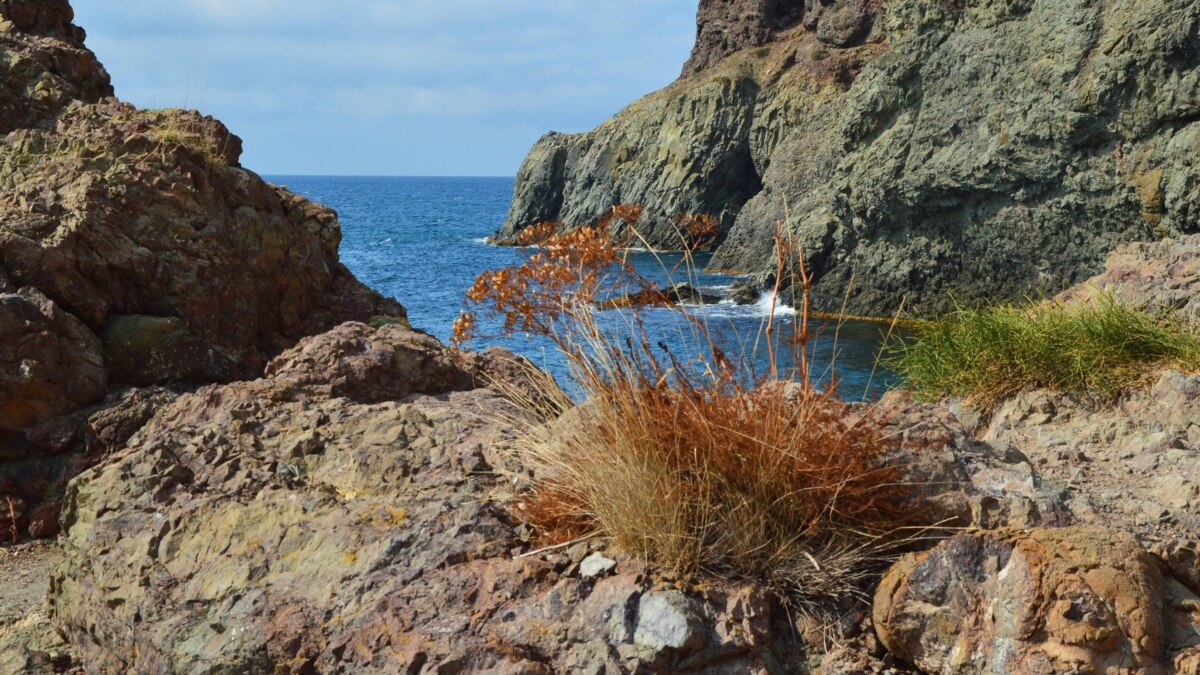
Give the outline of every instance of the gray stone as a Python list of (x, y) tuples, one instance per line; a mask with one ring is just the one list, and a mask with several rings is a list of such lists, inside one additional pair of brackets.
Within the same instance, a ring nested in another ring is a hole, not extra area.
[(695, 602), (679, 591), (660, 591), (644, 594), (639, 602), (637, 626), (634, 638), (635, 645), (660, 652), (669, 649), (685, 652), (698, 651), (705, 646), (708, 636), (708, 629), (704, 618)]
[(605, 556), (597, 551), (584, 559), (580, 565), (580, 574), (585, 578), (594, 578), (608, 573), (615, 569), (617, 562)]
[[(702, 1), (696, 49), (680, 81), (635, 103), (589, 134), (549, 136), (538, 143), (519, 173), (513, 205), (501, 239), (539, 221), (591, 224), (615, 201), (641, 204), (646, 212), (637, 226), (655, 244), (671, 245), (675, 218), (679, 212), (703, 212), (720, 219), (724, 235), (711, 269), (752, 273), (764, 284), (774, 268), (775, 223), (784, 222), (817, 278), (813, 296), (818, 309), (855, 313), (888, 316), (902, 303), (916, 313), (936, 313), (961, 302), (1052, 294), (1099, 271), (1108, 252), (1124, 243), (1194, 232), (1200, 215), (1200, 165), (1193, 160), (1200, 135), (1200, 54), (1193, 41), (1200, 24), (1200, 3), (1169, 0), (953, 3), (937, 0), (773, 2), (769, 0)], [(1194, 305), (1194, 290), (1163, 288), (1158, 296)], [(1175, 264), (1197, 266), (1200, 257), (1191, 255)]]

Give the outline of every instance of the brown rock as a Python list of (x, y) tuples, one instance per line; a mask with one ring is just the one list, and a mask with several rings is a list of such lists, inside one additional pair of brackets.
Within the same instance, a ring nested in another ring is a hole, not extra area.
[(92, 403), (103, 397), (106, 381), (99, 340), (79, 321), (35, 289), (26, 288), (16, 293), (0, 294), (0, 430), (18, 431), (60, 414)]
[(980, 439), (1001, 451), (1019, 453), (1030, 460), (1047, 480), (1063, 486), (1078, 521), (1133, 532), (1148, 542), (1166, 542), (1181, 538), (1193, 539), (1200, 526), (1200, 431), (1195, 424), (1200, 418), (1200, 377), (1168, 369), (1146, 379), (1152, 386), (1134, 388), (1115, 403), (1091, 401), (1054, 392), (1041, 391), (1027, 392), (1001, 404), (980, 432)]
[(476, 359), (447, 350), (434, 338), (397, 324), (386, 325), (378, 329), (359, 323), (347, 323), (323, 334), (302, 340), (296, 347), (270, 363), (265, 374), (282, 385), (297, 387), (318, 387), (333, 397), (346, 397), (358, 402), (367, 403), (401, 399), (413, 393), (434, 393), (474, 389), (477, 383), (466, 361)]
[(56, 536), (61, 530), (59, 520), (61, 512), (61, 504), (56, 501), (41, 503), (29, 512), (27, 530), (29, 535), (36, 539), (46, 538)]
[(29, 130), (10, 136), (0, 151), (30, 156), (31, 162), (4, 164), (0, 182), (12, 187), (0, 192), (0, 252), (12, 283), (34, 286), (82, 319), (94, 332), (103, 333), (117, 380), (143, 385), (178, 379), (205, 382), (257, 376), (268, 359), (302, 338), (351, 319), (367, 320), (376, 315), (404, 316), (403, 307), (362, 287), (336, 259), (340, 233), (335, 213), (270, 186), (237, 164), (242, 142), (217, 121), (192, 112), (170, 111), (143, 112), (123, 104), (109, 102), (93, 106), (75, 106), (58, 117), (55, 131)]
[(819, 39), (825, 44), (841, 48), (849, 47), (863, 39), (871, 30), (874, 18), (869, 10), (871, 3), (866, 0), (841, 0), (823, 12), (819, 18), (816, 31)]
[(1061, 488), (1044, 482), (1038, 471), (1018, 452), (1000, 450), (973, 437), (955, 414), (944, 406), (917, 402), (908, 392), (897, 391), (887, 394), (880, 403), (886, 435), (898, 441), (894, 460), (906, 467), (909, 480), (920, 487), (920, 498), (929, 524), (941, 527), (973, 527), (992, 529), (1010, 527), (1061, 526), (1073, 524), (1075, 517), (1065, 502)]
[(175, 400), (179, 394), (175, 391), (161, 387), (149, 387), (118, 392), (111, 395), (102, 408), (90, 415), (86, 423), (86, 452), (93, 463), (123, 448), (128, 441), (150, 421), (157, 412)]
[(75, 100), (94, 102), (113, 93), (107, 73), (91, 52), (84, 47), (84, 31), (73, 24), (73, 12), (67, 0), (0, 0), (0, 50), (6, 55), (0, 62), (0, 135), (42, 122)]
[(1093, 301), (1107, 295), (1127, 304), (1153, 311), (1180, 311), (1183, 316), (1193, 319), (1200, 318), (1200, 234), (1154, 242), (1134, 243), (1117, 249), (1108, 256), (1104, 272), (1072, 288), (1061, 295), (1060, 299), (1069, 302)]
[[(911, 555), (898, 562), (882, 581), (875, 598), (874, 617), (877, 633), (890, 652), (930, 673), (1054, 673), (1059, 672), (1144, 673), (1167, 672), (1173, 653), (1183, 646), (1175, 641), (1176, 618), (1164, 614), (1169, 592), (1158, 562), (1129, 535), (1097, 528), (1067, 528), (1016, 533), (973, 533), (956, 536), (927, 553)], [(1200, 624), (1190, 625), (1192, 635)]]
[(508, 417), (522, 414), (493, 390), (476, 387), (485, 370), (502, 378), (501, 354), (455, 355), (428, 337), (394, 324), (377, 330), (351, 323), (301, 343), (274, 361), (265, 380), (207, 387), (181, 396), (135, 436), (128, 448), (71, 483), (63, 516), (66, 560), (53, 577), (51, 617), (88, 666), (98, 672), (192, 672), (216, 669), (251, 672), (764, 672), (766, 649), (783, 662), (799, 664), (786, 619), (758, 590), (724, 586), (659, 595), (641, 566), (621, 561), (612, 576), (592, 580), (574, 575), (551, 554), (513, 557), (528, 548), (504, 503), (512, 488), (503, 471), (510, 459), (504, 448)]

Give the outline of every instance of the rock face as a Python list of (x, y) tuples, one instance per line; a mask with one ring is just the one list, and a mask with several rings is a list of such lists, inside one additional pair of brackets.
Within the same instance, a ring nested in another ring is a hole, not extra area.
[(37, 124), (47, 119), (73, 101), (95, 102), (113, 93), (108, 74), (92, 53), (84, 47), (85, 32), (73, 24), (73, 12), (67, 0), (0, 0), (0, 47), (6, 56), (0, 64), (0, 134)]
[(1161, 564), (1129, 535), (1105, 529), (1069, 528), (1009, 534), (993, 533), (962, 534), (943, 543), (930, 552), (909, 556), (896, 565), (882, 582), (876, 594), (874, 617), (878, 635), (889, 650), (929, 673), (1147, 673), (1192, 672), (1200, 643), (1200, 615), (1197, 594), (1162, 569)]
[(207, 387), (181, 397), (157, 416), (121, 454), (72, 482), (64, 514), (66, 559), (52, 581), (51, 616), (90, 672), (658, 672), (763, 672), (772, 657), (788, 664), (793, 646), (784, 618), (755, 590), (726, 587), (689, 593), (655, 586), (646, 570), (627, 559), (609, 561), (584, 577), (579, 569), (589, 550), (520, 555), (532, 548), (501, 501), (512, 487), (497, 471), (505, 466), (503, 416), (521, 414), (480, 380), (513, 376), (502, 353), (457, 354), (403, 327), (348, 324), (305, 342), (271, 362), (265, 380)]
[(100, 342), (84, 324), (33, 288), (25, 288), (18, 292), (0, 294), (0, 345), (4, 345), (0, 350), (0, 431), (21, 431), (34, 424), (96, 402), (104, 396), (107, 384)]
[(66, 0), (0, 0), (0, 171), (0, 495), (29, 504), (30, 514), (20, 525), (41, 532), (52, 529), (53, 496), (71, 475), (123, 445), (160, 401), (155, 389), (129, 393), (124, 387), (187, 386), (258, 377), (267, 361), (299, 340), (347, 321), (383, 316), (404, 319), (404, 308), (359, 284), (338, 260), (340, 229), (335, 212), (273, 186), (239, 165), (241, 141), (216, 120), (188, 111), (141, 111), (113, 99), (108, 75), (88, 49)]
[(1123, 247), (1111, 253), (1102, 273), (1063, 293), (1059, 298), (1066, 302), (1087, 302), (1106, 295), (1126, 304), (1153, 312), (1164, 311), (1178, 312), (1185, 320), (1200, 320), (1200, 236), (1186, 236), (1149, 243), (1140, 243)]
[(518, 174), (514, 203), (500, 240), (535, 222), (551, 220), (577, 226), (594, 222), (614, 203), (638, 203), (647, 207), (638, 228), (656, 246), (677, 247), (676, 214), (702, 212), (721, 219), (725, 235), (711, 268), (764, 274), (773, 267), (774, 224), (785, 220), (816, 276), (816, 300), (820, 309), (840, 310), (848, 288), (851, 313), (889, 315), (906, 296), (908, 309), (928, 313), (949, 307), (950, 299), (1017, 298), (1042, 289), (1054, 293), (1097, 272), (1108, 252), (1121, 243), (1196, 231), (1197, 171), (1191, 159), (1200, 133), (1200, 51), (1194, 38), (1200, 29), (1200, 3), (1169, 0), (1070, 1), (816, 0), (701, 1), (697, 45), (682, 80), (638, 102), (588, 134), (548, 136), (537, 144)]

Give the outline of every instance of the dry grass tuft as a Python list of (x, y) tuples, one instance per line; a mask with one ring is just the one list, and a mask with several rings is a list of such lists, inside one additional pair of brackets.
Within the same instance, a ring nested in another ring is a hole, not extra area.
[[(517, 425), (516, 460), (534, 476), (514, 508), (552, 544), (598, 534), (669, 573), (756, 581), (796, 608), (866, 593), (866, 582), (890, 557), (903, 530), (915, 521), (915, 489), (904, 482), (904, 468), (887, 461), (890, 444), (869, 408), (850, 404), (809, 384), (806, 359), (798, 358), (799, 370), (782, 378), (775, 367), (761, 377), (731, 362), (712, 341), (703, 322), (683, 313), (694, 328), (698, 358), (682, 358), (646, 334), (634, 301), (623, 312), (629, 335), (615, 335), (610, 321), (600, 321), (598, 305), (616, 289), (632, 295), (648, 287), (600, 230), (577, 230), (568, 236), (550, 236), (524, 266), (483, 274), (467, 298), (473, 308), (501, 321), (506, 331), (548, 335), (567, 356), (577, 385), (587, 394), (586, 402), (577, 406), (545, 375), (536, 395), (512, 393), (539, 421)], [(455, 335), (459, 343), (470, 338), (477, 323), (473, 312), (465, 312)], [(809, 335), (802, 320), (790, 343), (803, 354)], [(781, 240), (780, 269), (797, 264)], [(800, 262), (801, 288), (809, 283)]]

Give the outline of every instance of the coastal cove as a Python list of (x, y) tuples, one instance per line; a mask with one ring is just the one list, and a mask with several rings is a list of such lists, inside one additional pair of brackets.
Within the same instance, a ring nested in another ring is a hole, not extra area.
[[(513, 178), (266, 176), (267, 180), (337, 210), (342, 227), (341, 260), (360, 281), (386, 296), (404, 299), (412, 325), (448, 342), (454, 320), (459, 314), (466, 291), (480, 272), (519, 264), (528, 257), (528, 249), (488, 245), (486, 238), (504, 222), (513, 194)], [(875, 400), (900, 380), (877, 362), (890, 326), (885, 324), (850, 321), (838, 324), (815, 320), (810, 325), (817, 337), (811, 346), (813, 375), (825, 382), (836, 372), (840, 392), (847, 400)], [(737, 306), (727, 299), (718, 304), (689, 306), (687, 311), (703, 318), (723, 349), (763, 373), (767, 357), (762, 329), (770, 309), (770, 297), (764, 297), (755, 305)], [(709, 296), (727, 296), (731, 284), (742, 277), (687, 270), (679, 254), (630, 251), (637, 272), (658, 284), (688, 283)], [(526, 357), (564, 383), (570, 379), (566, 361), (549, 340), (535, 336), (481, 339), (473, 347), (503, 346)], [(698, 345), (694, 336), (675, 311), (651, 308), (644, 316), (652, 336), (667, 343), (678, 354), (692, 354)], [(777, 320), (785, 325), (795, 321), (795, 313), (787, 306), (776, 307)], [(627, 330), (614, 311), (609, 313), (616, 336)], [(710, 254), (699, 254), (696, 267), (703, 267)], [(497, 326), (484, 326), (484, 333), (495, 333)]]
[[(1200, 0), (693, 0), (692, 3), (519, 3), (0, 1), (0, 675), (1200, 675)], [(670, 40), (668, 23), (644, 17), (696, 9), (696, 45), (675, 84), (637, 100), (590, 133), (545, 133), (522, 163), (479, 164), (506, 143), (532, 144), (542, 129), (581, 129), (582, 123), (554, 105), (588, 104), (588, 89), (603, 82), (630, 84), (629, 48), (604, 40), (601, 55), (570, 62), (555, 57), (634, 24)], [(223, 78), (221, 100), (161, 109), (137, 76), (205, 43), (239, 76)], [(433, 136), (412, 117), (431, 119), (470, 150), (420, 150)], [(573, 85), (564, 92), (544, 84), (547, 74)], [(522, 85), (508, 91), (504, 61)]]

